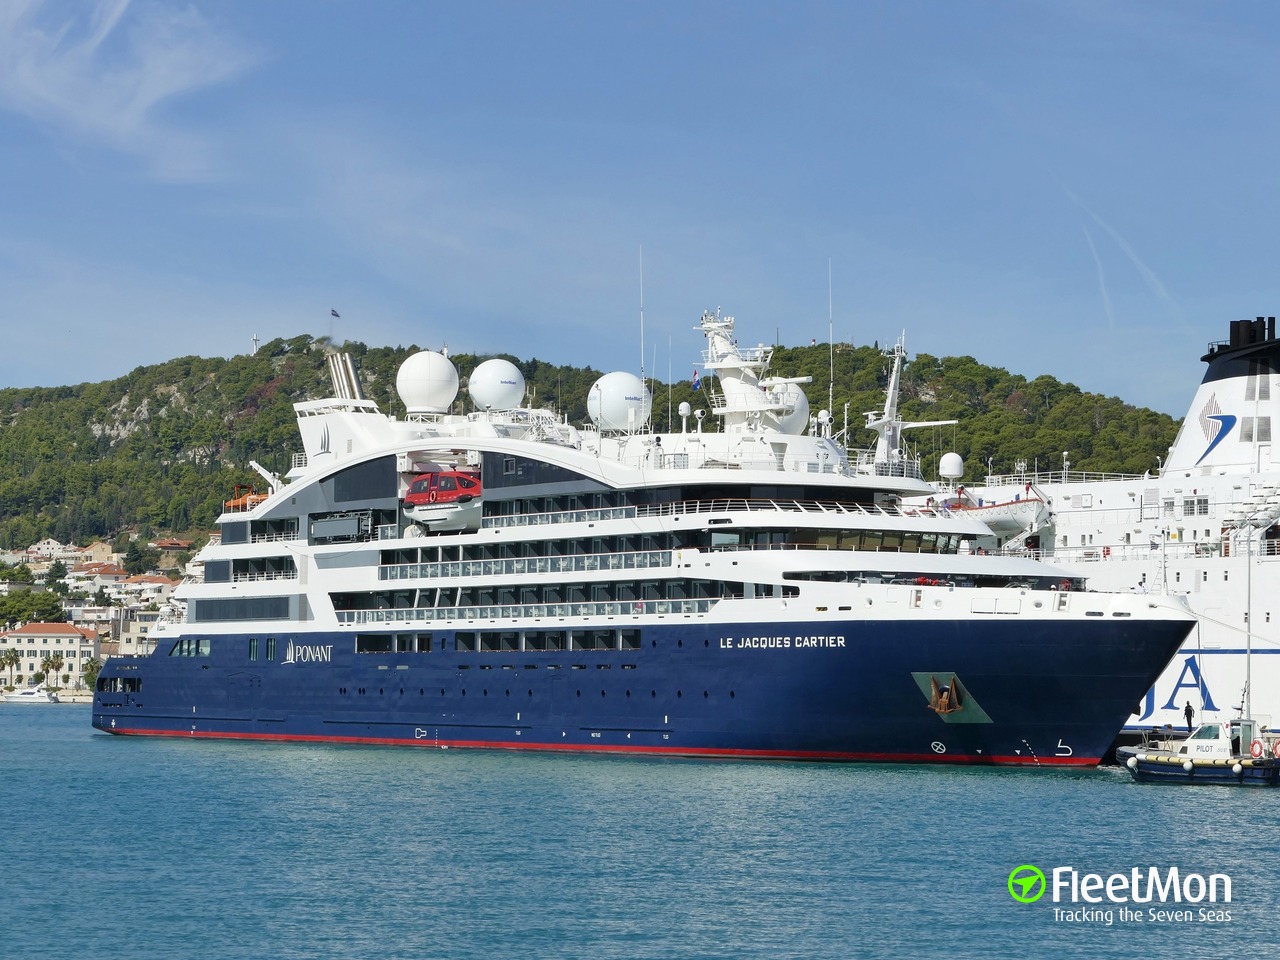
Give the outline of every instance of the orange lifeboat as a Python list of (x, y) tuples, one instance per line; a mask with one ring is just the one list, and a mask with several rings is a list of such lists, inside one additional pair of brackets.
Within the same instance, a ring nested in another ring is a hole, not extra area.
[(225, 509), (232, 512), (238, 512), (251, 510), (259, 504), (267, 499), (268, 495), (257, 493), (255, 487), (237, 484), (234, 489), (233, 498), (225, 501)]

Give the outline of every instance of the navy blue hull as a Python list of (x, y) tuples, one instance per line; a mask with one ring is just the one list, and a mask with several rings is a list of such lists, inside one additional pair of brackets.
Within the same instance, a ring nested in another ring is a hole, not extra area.
[[(1101, 759), (1127, 717), (1179, 646), (1189, 627), (1178, 621), (1038, 624), (992, 620), (745, 625), (703, 624), (644, 626), (640, 649), (557, 652), (463, 652), (452, 649), (452, 634), (443, 634), (446, 649), (425, 653), (356, 654), (350, 633), (277, 635), (277, 659), (249, 660), (250, 637), (211, 636), (204, 656), (170, 656), (165, 642), (152, 657), (109, 659), (99, 680), (93, 726), (114, 734), (399, 744), (422, 746), (594, 751), (659, 755), (1002, 764), (1093, 765)], [(930, 689), (954, 681), (961, 709), (939, 711)]]

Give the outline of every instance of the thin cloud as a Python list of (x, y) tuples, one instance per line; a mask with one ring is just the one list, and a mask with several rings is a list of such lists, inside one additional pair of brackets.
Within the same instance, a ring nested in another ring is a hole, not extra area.
[(1125, 238), (1087, 206), (1082, 205), (1084, 209), (1095, 222), (1106, 231), (1125, 254), (1137, 270), (1153, 293), (1178, 313), (1178, 307), (1159, 278), (1140, 258)]
[(1107, 288), (1104, 268), (1089, 230), (1082, 223), (1081, 227), (1095, 263), (1102, 300), (1110, 328), (1114, 330), (1115, 320), (1113, 304)]
[[(1169, 307), (1178, 319), (1182, 319), (1181, 310), (1157, 275), (1138, 255), (1130, 243), (1115, 229), (1079, 198), (1074, 192), (1055, 176), (1060, 186), (1074, 204), (1082, 210), (1100, 227), (1109, 235), (1135, 268), (1153, 294)], [(1101, 277), (1101, 264), (1094, 244), (1086, 228), (1085, 232)]]
[(0, 0), (0, 106), (74, 137), (145, 158), (161, 179), (204, 179), (211, 170), (210, 145), (194, 134), (178, 129), (158, 118), (161, 107), (186, 94), (221, 83), (244, 71), (256, 59), (243, 45), (216, 28), (192, 8), (178, 9), (158, 4), (131, 5), (130, 0), (113, 0), (62, 7), (46, 0)]

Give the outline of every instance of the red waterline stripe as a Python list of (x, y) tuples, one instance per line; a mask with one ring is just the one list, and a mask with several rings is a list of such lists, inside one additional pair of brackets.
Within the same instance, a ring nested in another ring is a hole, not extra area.
[(834, 760), (880, 762), (938, 762), (956, 764), (1034, 766), (1097, 766), (1101, 759), (1094, 757), (1054, 757), (1040, 758), (1018, 755), (964, 756), (929, 753), (911, 754), (816, 751), (755, 750), (731, 748), (688, 748), (655, 746), (645, 747), (578, 744), (531, 743), (518, 741), (481, 741), (360, 737), (312, 735), (286, 735), (200, 731), (162, 731), (116, 728), (105, 732), (115, 735), (264, 741), (269, 742), (301, 742), (441, 748), (509, 750), (536, 752), (574, 752), (650, 756), (677, 756), (693, 758), (768, 759), (779, 760)]

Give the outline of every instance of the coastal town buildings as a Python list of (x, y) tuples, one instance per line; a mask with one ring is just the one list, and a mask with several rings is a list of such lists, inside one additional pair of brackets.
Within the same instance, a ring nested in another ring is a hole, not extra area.
[(27, 685), (32, 677), (43, 670), (42, 664), (46, 657), (59, 654), (64, 662), (56, 676), (47, 681), (48, 685), (74, 691), (87, 689), (84, 677), (85, 665), (99, 654), (97, 631), (66, 623), (30, 623), (0, 634), (0, 654), (13, 649), (19, 654), (19, 660), (3, 675), (6, 685), (12, 680), (15, 686)]
[[(45, 539), (25, 550), (9, 552), (3, 561), (9, 568), (23, 563), (34, 575), (36, 583), (0, 580), (0, 598), (18, 591), (42, 589), (42, 582), (50, 567), (60, 561), (65, 567), (65, 623), (0, 623), (0, 658), (10, 649), (20, 655), (11, 665), (0, 670), (0, 686), (31, 686), (47, 656), (61, 654), (63, 665), (47, 684), (68, 691), (85, 690), (84, 667), (92, 659), (150, 654), (154, 644), (150, 634), (179, 581), (156, 571), (131, 576), (124, 568), (122, 556), (104, 542), (81, 547)], [(178, 562), (192, 546), (191, 541), (169, 538), (150, 545), (161, 552), (161, 567), (180, 574)]]

